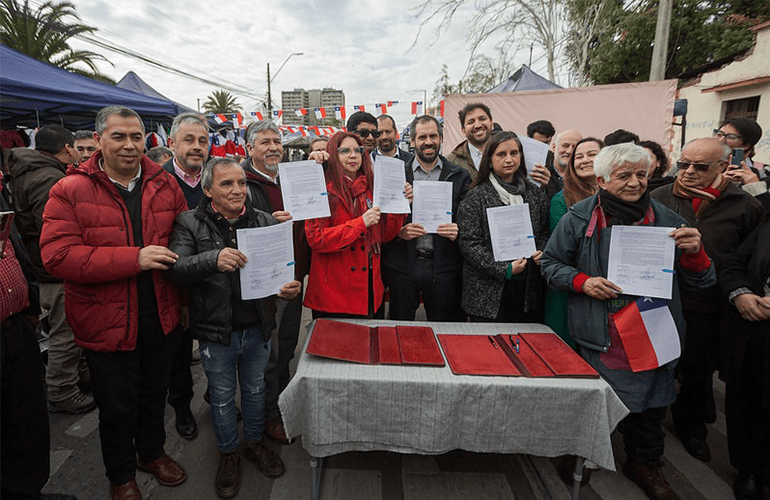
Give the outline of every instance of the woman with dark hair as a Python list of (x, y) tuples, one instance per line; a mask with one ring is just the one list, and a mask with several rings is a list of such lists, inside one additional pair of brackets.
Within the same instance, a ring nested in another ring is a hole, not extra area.
[[(561, 219), (567, 212), (568, 208), (578, 202), (595, 194), (598, 188), (593, 168), (594, 159), (605, 145), (601, 140), (592, 137), (588, 137), (579, 141), (574, 148), (564, 176), (564, 189), (552, 196), (549, 221), (550, 231), (553, 232)], [(553, 289), (548, 289), (546, 293), (545, 324), (553, 330), (566, 342), (575, 349), (576, 344), (570, 335), (567, 322), (567, 294)]]
[[(304, 305), (312, 310), (314, 318), (323, 317), (383, 317), (383, 300), (384, 288), (381, 277), (379, 245), (393, 239), (402, 227), (406, 215), (382, 214), (379, 207), (372, 207), (373, 172), (370, 155), (365, 152), (360, 136), (352, 133), (342, 132), (333, 135), (327, 147), (328, 155), (326, 177), (331, 217), (307, 220), (304, 225), (311, 252), (311, 265)], [(406, 186), (406, 197), (411, 197), (411, 188)]]
[(648, 183), (648, 191), (652, 192), (656, 188), (673, 183), (676, 178), (667, 176), (669, 165), (668, 158), (663, 149), (656, 141), (643, 141), (638, 144), (650, 153), (652, 160), (652, 168), (650, 172)]
[[(486, 146), (480, 165), (478, 175), (458, 208), (459, 244), (463, 259), (462, 309), (475, 321), (526, 322), (542, 322), (543, 314), (544, 282), (539, 269), (540, 256), (549, 236), (548, 223), (548, 207), (544, 193), (535, 185), (527, 181), (521, 144), (515, 133), (506, 131), (493, 135)], [(532, 256), (511, 261), (498, 262), (494, 259), (487, 216), (487, 208), (517, 204), (528, 203), (537, 250)]]

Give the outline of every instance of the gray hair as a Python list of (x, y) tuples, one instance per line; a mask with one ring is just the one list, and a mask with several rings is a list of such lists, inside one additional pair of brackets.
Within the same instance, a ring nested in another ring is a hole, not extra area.
[(274, 132), (283, 140), (283, 137), (279, 127), (271, 120), (265, 119), (253, 123), (248, 126), (246, 136), (247, 143), (253, 146), (255, 140), (258, 133), (269, 131)]
[(203, 189), (211, 189), (213, 186), (213, 177), (214, 169), (221, 165), (232, 164), (241, 168), (239, 164), (234, 159), (225, 157), (214, 157), (203, 167), (201, 177), (201, 185)]
[(106, 128), (106, 122), (109, 117), (113, 115), (117, 115), (126, 118), (134, 117), (138, 119), (141, 124), (143, 135), (145, 132), (144, 122), (138, 113), (131, 109), (120, 105), (116, 105), (112, 106), (108, 106), (101, 109), (98, 113), (95, 119), (95, 132), (101, 136)]
[(78, 140), (93, 139), (93, 134), (94, 132), (90, 130), (79, 130), (75, 132), (74, 136), (74, 140), (77, 141)]
[(594, 173), (597, 177), (601, 177), (606, 181), (610, 181), (610, 177), (613, 170), (618, 167), (628, 164), (642, 164), (646, 166), (648, 170), (652, 165), (652, 159), (646, 149), (633, 143), (623, 143), (615, 145), (609, 146), (602, 149), (594, 160)]
[(208, 123), (204, 117), (198, 113), (194, 112), (186, 112), (178, 115), (174, 118), (170, 131), (170, 135), (173, 139), (181, 126), (186, 123), (192, 123), (201, 125), (208, 133), (209, 127)]
[(173, 158), (173, 151), (165, 146), (157, 146), (150, 149), (146, 154), (152, 161), (160, 164), (159, 160), (165, 155)]

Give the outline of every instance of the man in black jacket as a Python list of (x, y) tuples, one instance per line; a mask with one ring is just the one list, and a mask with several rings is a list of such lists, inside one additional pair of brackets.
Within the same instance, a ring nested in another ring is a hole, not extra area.
[[(396, 239), (385, 245), (383, 250), (386, 281), (390, 288), (390, 319), (413, 320), (422, 295), (429, 321), (447, 321), (459, 319), (460, 283), (462, 264), (457, 238), (458, 228), (455, 222), (439, 224), (437, 234), (427, 234), (423, 225), (412, 222), (410, 214)], [(457, 208), (472, 180), (468, 172), (439, 155), (443, 134), (439, 122), (431, 116), (423, 115), (414, 119), (410, 128), (416, 156), (405, 164), (407, 182), (412, 183), (417, 180), (452, 182), (452, 212), (454, 221)]]
[[(269, 477), (279, 477), (285, 469), (280, 457), (262, 443), (265, 418), (265, 390), (264, 375), (270, 351), (270, 333), (274, 325), (273, 296), (263, 299), (242, 300), (240, 271), (248, 257), (237, 248), (236, 233), (238, 229), (268, 226), (277, 223), (275, 218), (248, 205), (246, 179), (243, 169), (230, 159), (213, 159), (203, 171), (201, 182), (205, 196), (196, 209), (181, 214), (176, 221), (169, 247), (180, 257), (170, 271), (171, 278), (178, 283), (190, 287), (191, 327), (192, 336), (199, 340), (204, 367), (209, 383), (211, 414), (220, 454), (220, 460), (215, 482), (217, 493), (225, 499), (236, 495), (240, 485), (240, 441), (238, 433), (234, 398), (239, 379), (241, 386), (246, 458), (255, 462), (262, 473)], [(278, 297), (290, 300), (300, 292), (300, 282), (292, 281), (282, 287)]]

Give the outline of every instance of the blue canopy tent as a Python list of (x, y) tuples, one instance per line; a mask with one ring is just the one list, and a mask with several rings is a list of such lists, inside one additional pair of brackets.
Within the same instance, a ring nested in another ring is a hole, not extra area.
[(95, 116), (101, 108), (111, 105), (121, 105), (131, 108), (141, 115), (148, 130), (153, 130), (156, 123), (169, 124), (177, 112), (177, 105), (169, 100), (151, 97), (103, 83), (81, 75), (75, 74), (29, 57), (0, 44), (0, 125), (7, 127), (23, 126), (31, 128), (48, 124), (58, 124), (74, 130), (94, 127)]
[(485, 93), (504, 93), (517, 91), (538, 90), (544, 90), (561, 89), (562, 87), (539, 75), (534, 72), (526, 65), (522, 65), (522, 67), (501, 84)]
[(177, 108), (176, 114), (187, 112), (196, 112), (196, 110), (170, 100), (158, 92), (143, 80), (133, 71), (128, 71), (121, 80), (116, 83), (116, 87), (121, 88), (135, 92), (151, 97), (172, 102)]

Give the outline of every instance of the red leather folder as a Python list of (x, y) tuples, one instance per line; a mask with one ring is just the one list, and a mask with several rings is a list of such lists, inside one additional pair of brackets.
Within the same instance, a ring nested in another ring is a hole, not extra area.
[[(510, 376), (598, 378), (598, 373), (555, 334), (543, 333), (531, 333), (515, 335), (437, 335), (453, 373), (461, 375), (487, 375)], [(518, 344), (519, 352), (516, 352), (516, 338), (520, 340)]]
[(400, 364), (441, 366), (445, 364), (431, 327), (417, 326), (385, 326), (373, 327), (324, 319), (318, 319), (316, 323), (307, 350), (309, 354), (335, 359), (365, 364)]

